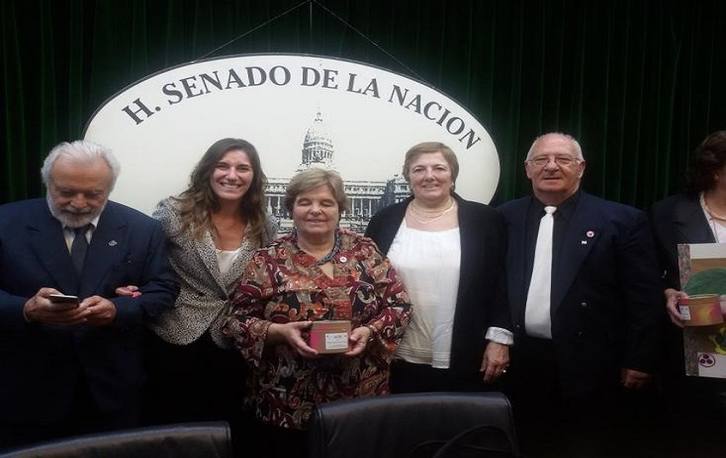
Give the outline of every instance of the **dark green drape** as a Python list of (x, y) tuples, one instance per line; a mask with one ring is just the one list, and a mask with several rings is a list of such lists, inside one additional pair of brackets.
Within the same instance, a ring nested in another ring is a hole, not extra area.
[[(316, 4), (306, 4), (214, 54), (221, 55), (259, 52), (305, 52), (349, 58), (378, 65), (425, 80), (459, 101), (479, 118), (492, 135), (503, 163), (498, 202), (527, 193), (530, 188), (521, 163), (534, 136), (552, 130), (569, 132), (580, 139), (588, 164), (584, 186), (592, 193), (641, 207), (680, 189), (691, 151), (708, 132), (726, 127), (726, 55), (725, 51), (726, 2), (715, 1), (449, 0), (319, 0), (321, 4), (367, 36), (382, 49), (377, 48)], [(0, 203), (43, 194), (38, 172), (43, 157), (56, 142), (79, 137), (88, 118), (101, 103), (127, 85), (155, 71), (198, 58), (239, 35), (301, 3), (297, 0), (244, 1), (170, 0), (13, 0), (0, 3), (2, 38), (2, 158), (0, 174)], [(388, 51), (406, 66), (400, 65), (380, 49)]]

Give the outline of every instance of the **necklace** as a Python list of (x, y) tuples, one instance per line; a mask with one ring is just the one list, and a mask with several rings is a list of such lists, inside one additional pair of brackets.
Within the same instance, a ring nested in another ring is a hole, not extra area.
[(338, 254), (340, 247), (340, 240), (337, 229), (335, 232), (335, 239), (334, 244), (330, 252), (326, 255), (318, 260), (317, 259), (316, 265), (321, 266), (330, 261)]
[[(334, 235), (335, 237), (333, 246), (330, 252), (315, 262), (314, 266), (321, 266), (332, 260), (339, 252), (341, 243), (338, 230), (336, 230)], [(293, 234), (296, 246), (297, 245), (300, 249), (297, 234), (297, 230), (293, 227)], [(342, 262), (346, 261), (341, 258)]]
[(436, 221), (440, 219), (448, 213), (455, 208), (455, 200), (451, 199), (450, 205), (445, 209), (436, 215), (432, 216), (428, 215), (420, 209), (418, 207), (415, 203), (415, 200), (410, 203), (412, 204), (408, 207), (410, 216), (417, 222), (421, 224), (429, 224)]

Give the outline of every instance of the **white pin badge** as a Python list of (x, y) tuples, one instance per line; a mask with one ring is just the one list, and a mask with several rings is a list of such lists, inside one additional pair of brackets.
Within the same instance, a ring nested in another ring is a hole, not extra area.
[(589, 238), (593, 238), (595, 235), (594, 231), (590, 230), (586, 232), (586, 236)]
[(346, 256), (342, 256), (339, 258), (340, 262), (344, 263), (347, 262), (347, 258)]
[(108, 246), (114, 247), (115, 246), (119, 243), (114, 240), (112, 240), (108, 242)]

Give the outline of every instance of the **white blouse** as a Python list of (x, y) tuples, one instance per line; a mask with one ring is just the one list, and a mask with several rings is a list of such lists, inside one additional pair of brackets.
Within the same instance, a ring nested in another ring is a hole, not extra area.
[(225, 275), (229, 270), (240, 253), (241, 247), (234, 250), (223, 250), (215, 249), (219, 270), (222, 275)]
[(699, 197), (700, 203), (705, 216), (711, 230), (717, 243), (726, 243), (726, 226), (723, 221), (720, 221), (712, 217), (706, 208), (704, 196), (702, 192)]
[(712, 228), (714, 232), (715, 240), (719, 243), (726, 243), (726, 225), (711, 218), (710, 222)]
[(459, 228), (436, 232), (424, 231), (408, 228), (404, 219), (389, 249), (388, 257), (406, 286), (413, 306), (413, 317), (394, 356), (411, 363), (428, 364), (435, 368), (449, 369), (452, 335), (459, 281), (461, 249)]

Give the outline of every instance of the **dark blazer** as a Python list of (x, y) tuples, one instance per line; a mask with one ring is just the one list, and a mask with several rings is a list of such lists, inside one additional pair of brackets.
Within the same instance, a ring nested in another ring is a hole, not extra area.
[[(659, 360), (660, 325), (664, 311), (662, 291), (653, 241), (645, 214), (637, 209), (598, 198), (581, 192), (562, 242), (558, 265), (553, 265), (551, 299), (552, 338), (563, 393), (575, 395), (585, 395), (606, 386), (617, 386), (620, 368), (630, 368), (652, 373)], [(525, 334), (524, 316), (528, 287), (526, 267), (529, 255), (526, 251), (526, 216), (533, 197), (526, 197), (503, 204), (499, 209), (506, 219), (508, 231), (508, 252), (506, 265), (515, 336)]]
[[(488, 327), (495, 326), (511, 330), (511, 321), (507, 303), (505, 277), (502, 267), (505, 259), (506, 234), (502, 217), (492, 208), (483, 204), (467, 201), (455, 195), (458, 205), (458, 212), (461, 247), (460, 275), (453, 331), (450, 360), (450, 370), (470, 376), (478, 373), (480, 367), (485, 346), (485, 334)], [(404, 201), (380, 210), (371, 220), (365, 233), (376, 242), (383, 253), (387, 253), (405, 215), (405, 211), (412, 197)], [(416, 313), (414, 304), (412, 313)]]
[(657, 247), (661, 269), (668, 287), (680, 289), (677, 247), (678, 243), (716, 243), (715, 239), (699, 201), (698, 194), (679, 194), (667, 198), (653, 205), (650, 216)]
[[(126, 403), (134, 402), (143, 379), (141, 347), (142, 328), (149, 317), (172, 305), (178, 292), (178, 285), (167, 259), (164, 236), (160, 224), (148, 216), (117, 203), (108, 202), (93, 233), (82, 275), (78, 275), (74, 270), (59, 221), (51, 216), (45, 199), (34, 199), (0, 206), (0, 393), (0, 423), (17, 424), (59, 421), (68, 414), (77, 384), (86, 383), (98, 407), (107, 413), (123, 409)], [(99, 295), (113, 301), (117, 310), (115, 323), (102, 327), (80, 326), (66, 327), (27, 323), (22, 315), (23, 304), (42, 287), (53, 287), (66, 294), (77, 295), (82, 298)], [(143, 294), (137, 298), (115, 296), (114, 289), (127, 284), (138, 285)]]

